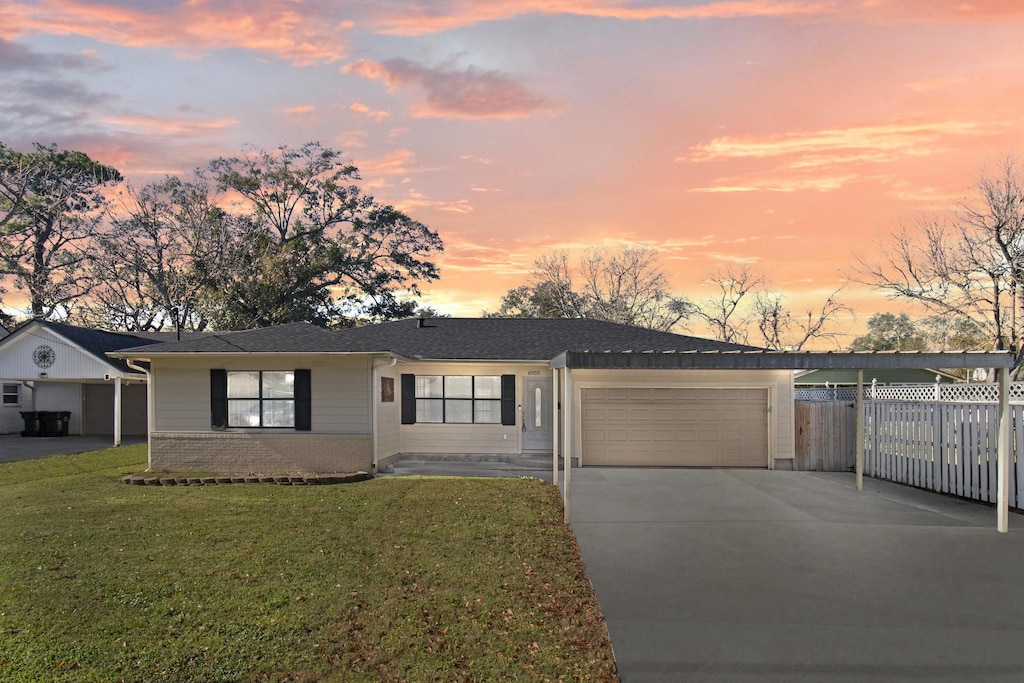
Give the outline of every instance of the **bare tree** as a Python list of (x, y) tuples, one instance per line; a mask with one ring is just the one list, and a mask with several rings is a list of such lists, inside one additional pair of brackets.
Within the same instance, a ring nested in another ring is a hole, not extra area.
[(232, 241), (236, 239), (230, 218), (212, 199), (207, 185), (201, 177), (189, 182), (172, 176), (138, 189), (129, 187), (123, 195), (124, 205), (121, 214), (111, 221), (110, 229), (98, 238), (99, 255), (94, 264), (93, 275), (98, 283), (83, 316), (92, 324), (131, 330), (159, 330), (169, 326), (177, 331), (204, 329), (209, 322), (201, 310), (203, 298), (216, 284), (221, 272), (232, 267), (227, 259)]
[(769, 349), (799, 351), (812, 340), (828, 340), (836, 344), (840, 333), (834, 329), (834, 324), (843, 313), (852, 313), (852, 310), (839, 299), (841, 288), (831, 292), (819, 308), (810, 308), (800, 315), (795, 314), (784, 305), (784, 295), (770, 293), (766, 291), (757, 293), (754, 304), (754, 310), (757, 327), (764, 344)]
[(735, 266), (727, 265), (711, 273), (707, 279), (717, 290), (715, 294), (696, 306), (696, 316), (708, 326), (715, 338), (723, 342), (738, 343), (747, 343), (749, 336), (749, 327), (754, 315), (744, 304), (755, 297), (758, 291), (764, 288), (766, 281), (764, 276), (748, 265)]
[(976, 186), (977, 198), (957, 204), (947, 215), (924, 219), (912, 225), (901, 224), (882, 246), (878, 260), (859, 258), (854, 278), (887, 294), (890, 298), (912, 301), (933, 314), (961, 319), (988, 336), (991, 348), (1012, 350), (1019, 355), (1021, 351), (1024, 296), (1024, 185), (1021, 168), (1010, 158), (1004, 160), (996, 176), (983, 174)]
[(499, 317), (532, 317), (591, 318), (667, 331), (686, 321), (694, 312), (693, 304), (683, 297), (671, 294), (667, 276), (658, 264), (658, 251), (645, 247), (626, 247), (616, 252), (595, 248), (587, 250), (581, 258), (578, 266), (573, 267), (566, 252), (560, 251), (540, 257), (535, 263), (529, 284), (508, 291), (503, 297), (499, 311), (488, 315)]

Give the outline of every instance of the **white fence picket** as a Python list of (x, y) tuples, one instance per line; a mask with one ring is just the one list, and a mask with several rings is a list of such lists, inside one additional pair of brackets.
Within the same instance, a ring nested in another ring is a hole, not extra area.
[[(998, 442), (998, 407), (992, 403), (969, 402), (935, 402), (934, 397), (928, 401), (867, 400), (864, 404), (865, 433), (857, 437), (864, 440), (865, 453), (864, 470), (867, 475), (984, 502), (996, 502)], [(1011, 410), (1010, 506), (1024, 510), (1024, 405), (1013, 405)]]

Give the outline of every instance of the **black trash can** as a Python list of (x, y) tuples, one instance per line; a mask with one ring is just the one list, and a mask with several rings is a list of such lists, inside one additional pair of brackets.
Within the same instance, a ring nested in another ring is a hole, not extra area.
[(69, 411), (62, 411), (58, 413), (58, 432), (57, 436), (63, 437), (67, 437), (71, 412)]
[(37, 437), (42, 436), (42, 423), (39, 411), (21, 411), (20, 414), (24, 421), (24, 431), (20, 434), (24, 437)]
[(56, 437), (58, 431), (59, 413), (52, 411), (39, 411), (41, 427), (40, 436), (47, 437)]

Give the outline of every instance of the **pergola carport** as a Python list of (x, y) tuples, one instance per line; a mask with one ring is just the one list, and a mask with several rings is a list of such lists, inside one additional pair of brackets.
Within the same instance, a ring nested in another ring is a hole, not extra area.
[[(999, 408), (997, 455), (997, 530), (1004, 533), (1008, 531), (1010, 435), (1009, 377), (1016, 360), (1010, 351), (929, 352), (873, 352), (701, 351), (677, 352), (565, 351), (550, 361), (556, 395), (561, 383), (563, 409), (559, 415), (558, 401), (554, 402), (555, 424), (560, 426), (565, 465), (562, 484), (565, 522), (569, 524), (570, 510), (571, 456), (574, 443), (572, 407), (573, 397), (573, 369), (632, 370), (768, 370), (851, 369), (857, 371), (857, 435), (863, 434), (863, 374), (866, 369), (939, 368), (958, 369), (993, 368), (998, 370)], [(864, 442), (859, 437), (856, 446), (856, 483), (859, 491), (863, 488)], [(559, 485), (558, 446), (559, 430), (555, 429), (553, 455), (553, 482)]]

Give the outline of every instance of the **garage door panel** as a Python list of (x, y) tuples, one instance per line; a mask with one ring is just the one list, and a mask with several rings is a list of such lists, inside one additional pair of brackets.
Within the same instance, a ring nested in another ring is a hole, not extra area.
[[(583, 452), (585, 465), (760, 467), (766, 467), (768, 459), (768, 397), (765, 389), (588, 389), (583, 390)], [(623, 415), (629, 424), (618, 426)]]

